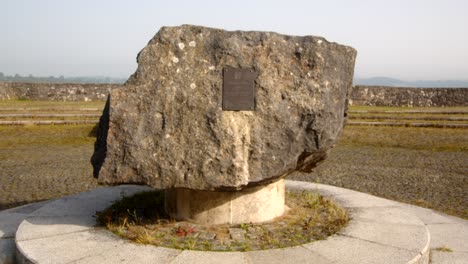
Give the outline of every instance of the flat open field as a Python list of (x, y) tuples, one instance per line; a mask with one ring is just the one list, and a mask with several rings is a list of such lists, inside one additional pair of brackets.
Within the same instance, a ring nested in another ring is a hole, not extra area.
[(327, 159), (310, 174), (296, 173), (290, 178), (298, 180), (310, 181), (338, 186), (372, 194), (377, 196), (430, 208), (468, 219), (468, 129), (462, 129), (387, 127), (351, 126), (346, 128), (336, 147), (332, 149)]
[(92, 176), (92, 168), (89, 161), (93, 151), (94, 138), (89, 135), (95, 125), (60, 125), (54, 126), (48, 125), (44, 126), (0, 126), (0, 210), (31, 202), (60, 197), (65, 195), (77, 193), (96, 187), (96, 182)]
[[(290, 178), (334, 185), (369, 193), (378, 196), (431, 208), (468, 219), (468, 129), (372, 126), (359, 126), (346, 127), (337, 145), (330, 153), (329, 157), (312, 174), (295, 173)], [(31, 202), (54, 198), (87, 190), (98, 186), (92, 175), (92, 168), (89, 161), (93, 151), (94, 136), (92, 132), (95, 125), (27, 125), (25, 126), (0, 126), (0, 210)], [(104, 102), (56, 102), (0, 101), (0, 114), (28, 111), (47, 113), (58, 113), (57, 108), (65, 113), (96, 110), (82, 110), (88, 108), (103, 108)], [(399, 111), (405, 108), (352, 107), (351, 110), (382, 111)], [(468, 107), (455, 109), (443, 108), (428, 109), (439, 110), (468, 111)], [(459, 116), (467, 116), (464, 114), (455, 114)]]

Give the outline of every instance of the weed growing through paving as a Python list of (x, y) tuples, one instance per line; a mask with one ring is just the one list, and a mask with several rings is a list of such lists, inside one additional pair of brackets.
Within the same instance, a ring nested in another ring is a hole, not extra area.
[(434, 249), (441, 252), (448, 252), (446, 253), (450, 252), (454, 252), (453, 251), (451, 248), (445, 246), (436, 248)]
[(261, 224), (245, 223), (238, 225), (203, 226), (172, 219), (164, 212), (164, 191), (151, 191), (137, 194), (133, 196), (124, 198), (105, 210), (97, 213), (98, 222), (106, 227), (117, 235), (121, 236), (137, 243), (181, 249), (209, 251), (246, 251), (290, 247), (323, 239), (333, 234), (346, 225), (349, 220), (347, 212), (331, 200), (313, 192), (286, 192), (286, 204), (290, 209), (282, 216), (270, 222)]

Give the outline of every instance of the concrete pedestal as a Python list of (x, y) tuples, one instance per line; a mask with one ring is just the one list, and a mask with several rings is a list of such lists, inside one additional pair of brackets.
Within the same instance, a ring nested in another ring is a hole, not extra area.
[(208, 225), (251, 223), (257, 223), (271, 220), (283, 214), (285, 207), (285, 193), (284, 180), (282, 179), (267, 185), (250, 188), (245, 190), (234, 192), (220, 192), (195, 190), (179, 188), (171, 189), (166, 191), (166, 211), (173, 217), (178, 220), (184, 220), (199, 224)]

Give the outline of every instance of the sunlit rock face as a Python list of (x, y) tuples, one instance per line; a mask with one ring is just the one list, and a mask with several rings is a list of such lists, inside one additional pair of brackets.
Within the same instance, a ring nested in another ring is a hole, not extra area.
[[(179, 27), (163, 27), (138, 55), (138, 69), (129, 79), (124, 88), (113, 90), (101, 120), (94, 154), (92, 159), (98, 181), (109, 184), (136, 183), (146, 184), (159, 188), (179, 187), (200, 190), (240, 190), (248, 186), (265, 184), (286, 176), (295, 170), (309, 171), (325, 158), (327, 151), (333, 146), (344, 125), (348, 99), (351, 89), (356, 52), (353, 48), (329, 42), (323, 38), (311, 36), (290, 36), (269, 32), (245, 31), (228, 31), (197, 26), (184, 25)], [(223, 72), (225, 68), (248, 69), (257, 74), (253, 83), (255, 94), (254, 101), (255, 107), (250, 111), (225, 111), (222, 106), (223, 94)]]

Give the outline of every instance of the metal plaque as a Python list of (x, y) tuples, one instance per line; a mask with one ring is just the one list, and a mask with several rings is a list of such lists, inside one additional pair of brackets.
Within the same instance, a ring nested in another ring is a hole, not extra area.
[(255, 89), (254, 82), (257, 76), (256, 71), (249, 69), (241, 69), (226, 67), (223, 72), (223, 81), (222, 104), (222, 109), (228, 111), (255, 111)]

